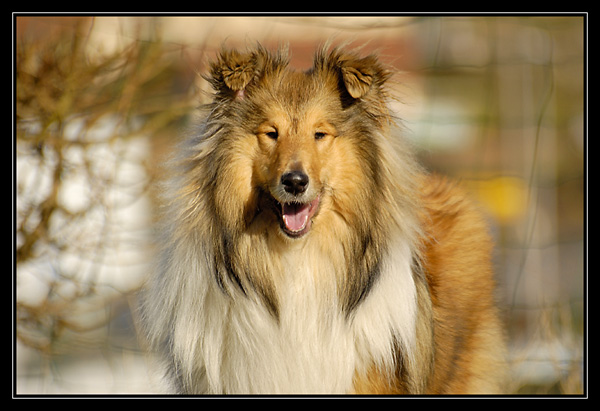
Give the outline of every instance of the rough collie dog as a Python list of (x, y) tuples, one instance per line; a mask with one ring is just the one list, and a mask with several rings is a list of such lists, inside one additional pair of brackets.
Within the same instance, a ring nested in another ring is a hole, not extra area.
[(145, 306), (148, 334), (165, 362), (170, 389), (179, 393), (311, 393), (405, 393), (410, 394), (497, 393), (503, 361), (502, 331), (494, 301), (490, 260), (491, 244), (482, 218), (460, 190), (442, 179), (423, 174), (401, 142), (389, 108), (386, 84), (389, 74), (374, 56), (363, 57), (337, 49), (317, 51), (312, 68), (305, 72), (290, 70), (286, 51), (272, 53), (259, 46), (250, 51), (222, 51), (207, 77), (215, 92), (197, 132), (181, 149), (173, 177), (166, 186), (161, 264), (150, 284)]

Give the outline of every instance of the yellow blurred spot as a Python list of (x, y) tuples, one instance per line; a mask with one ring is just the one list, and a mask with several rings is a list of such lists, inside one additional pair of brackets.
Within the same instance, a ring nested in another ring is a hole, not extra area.
[(480, 203), (501, 223), (510, 223), (522, 217), (526, 211), (527, 206), (528, 188), (524, 180), (514, 177), (503, 176), (490, 179), (471, 181), (467, 183), (467, 186), (474, 191)]

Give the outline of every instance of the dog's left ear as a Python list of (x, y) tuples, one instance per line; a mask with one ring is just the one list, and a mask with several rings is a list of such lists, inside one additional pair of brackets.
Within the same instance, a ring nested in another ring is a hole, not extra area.
[(359, 59), (342, 60), (340, 66), (343, 82), (349, 94), (356, 99), (363, 97), (369, 92), (372, 87), (379, 87), (385, 80), (384, 72), (375, 57), (371, 56)]
[(316, 55), (314, 65), (314, 70), (317, 71), (333, 72), (341, 80), (341, 84), (350, 97), (355, 100), (365, 98), (374, 92), (380, 92), (389, 75), (375, 56), (359, 57), (353, 54), (342, 52), (336, 49), (328, 53), (323, 49)]

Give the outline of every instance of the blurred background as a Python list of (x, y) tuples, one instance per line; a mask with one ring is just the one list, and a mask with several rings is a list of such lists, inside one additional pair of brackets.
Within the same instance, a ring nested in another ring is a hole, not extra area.
[(363, 54), (375, 51), (397, 72), (392, 83), (399, 100), (394, 106), (420, 158), (429, 169), (460, 179), (487, 212), (497, 245), (494, 261), (503, 311), (509, 335), (512, 394), (581, 394), (586, 392), (586, 278), (585, 243), (586, 47), (586, 15), (506, 16), (424, 16), (97, 16), (13, 15), (14, 165), (13, 276), (13, 394), (140, 394), (157, 392), (157, 379), (137, 332), (136, 293), (152, 266), (155, 181), (170, 150), (195, 120), (194, 109), (206, 99), (207, 86), (200, 76), (222, 45), (245, 47), (259, 41), (268, 48), (289, 43), (294, 67), (310, 68), (314, 49), (327, 40), (360, 48)]

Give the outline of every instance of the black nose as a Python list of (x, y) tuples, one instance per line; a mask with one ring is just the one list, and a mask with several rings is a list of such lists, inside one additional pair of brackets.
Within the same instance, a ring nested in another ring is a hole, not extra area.
[(302, 193), (307, 189), (309, 181), (309, 177), (302, 171), (292, 171), (283, 174), (281, 178), (281, 183), (283, 184), (285, 191), (289, 193), (294, 195), (298, 195)]

